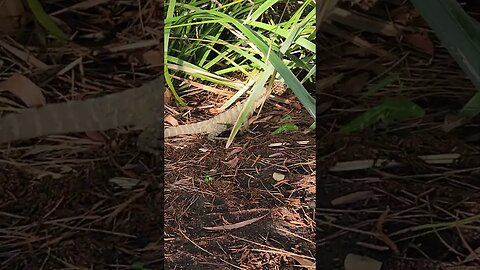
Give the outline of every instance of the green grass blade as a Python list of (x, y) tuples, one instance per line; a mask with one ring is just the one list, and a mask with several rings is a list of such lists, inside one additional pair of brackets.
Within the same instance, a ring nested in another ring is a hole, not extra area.
[(237, 20), (225, 14), (214, 11), (205, 11), (195, 8), (199, 13), (203, 14), (205, 18), (215, 19), (219, 18), (223, 19), (223, 26), (229, 27), (224, 24), (228, 23), (233, 25), (253, 43), (263, 54), (264, 56), (269, 55), (269, 60), (275, 68), (277, 72), (281, 75), (285, 82), (294, 92), (299, 100), (304, 106), (311, 116), (315, 119), (315, 100), (308, 92), (288, 67), (284, 64), (282, 60), (275, 52), (271, 52), (268, 55), (269, 47), (264, 41), (258, 37), (258, 35), (247, 26), (242, 24)]
[(401, 85), (401, 82), (399, 74), (392, 74), (388, 76), (379, 81), (375, 84), (373, 86), (369, 87), (367, 91), (364, 95), (366, 97), (371, 96), (381, 90), (395, 81), (398, 81)]
[(39, 23), (51, 34), (58, 39), (62, 41), (66, 41), (70, 39), (69, 38), (68, 35), (63, 32), (55, 23), (51, 18), (44, 10), (42, 6), (39, 2), (38, 0), (27, 0), (28, 5), (34, 16)]
[[(311, 52), (315, 52), (316, 48), (316, 44), (312, 42), (303, 37), (299, 37), (294, 43), (310, 51)], [(252, 22), (248, 25), (262, 29), (270, 31), (271, 31), (276, 27), (260, 22)], [(282, 29), (278, 29), (273, 33), (277, 34), (282, 37), (286, 38), (289, 34), (287, 30)]]
[(176, 91), (169, 73), (168, 67), (169, 53), (168, 55), (169, 41), (171, 31), (168, 26), (167, 24), (167, 20), (168, 20), (172, 17), (173, 17), (174, 12), (174, 8), (176, 4), (176, 0), (169, 0), (167, 3), (168, 8), (167, 9), (167, 13), (164, 22), (164, 75), (165, 81), (171, 92), (174, 97), (181, 106), (186, 106), (185, 102), (181, 98)]
[(424, 109), (409, 100), (402, 98), (388, 98), (381, 103), (381, 104), (358, 116), (349, 123), (341, 128), (339, 132), (341, 134), (349, 134), (371, 126), (381, 121), (387, 124), (397, 121), (402, 121), (411, 118), (423, 117), (425, 113)]
[(275, 69), (273, 65), (268, 65), (267, 69), (261, 73), (258, 79), (255, 83), (252, 88), (252, 94), (248, 97), (238, 118), (231, 132), (226, 144), (227, 149), (233, 141), (234, 138), (238, 132), (245, 121), (247, 121), (252, 111), (255, 104), (261, 97), (265, 92), (264, 88), (268, 80), (272, 75)]
[(252, 16), (247, 17), (247, 18), (244, 22), (244, 24), (247, 24), (251, 22), (256, 21), (264, 14), (266, 10), (270, 8), (279, 1), (277, 0), (268, 0), (264, 2), (250, 15)]

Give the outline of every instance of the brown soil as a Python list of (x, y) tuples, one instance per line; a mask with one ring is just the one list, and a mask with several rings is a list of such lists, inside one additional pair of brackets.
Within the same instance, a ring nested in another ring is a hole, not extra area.
[[(441, 130), (445, 117), (458, 111), (477, 91), (445, 49), (441, 47), (433, 35), (422, 31), (427, 25), (419, 18), (411, 17), (405, 24), (415, 29), (414, 33), (405, 32), (402, 42), (381, 34), (335, 24), (347, 34), (343, 37), (323, 30), (318, 37), (319, 72), (318, 79), (332, 79), (339, 75), (343, 76), (339, 81), (331, 84), (324, 80), (317, 99), (318, 124), (317, 137), (319, 176), (317, 192), (317, 249), (319, 269), (344, 269), (344, 261), (348, 253), (368, 256), (383, 263), (382, 269), (395, 270), (422, 269), (480, 269), (480, 260), (472, 252), (480, 246), (480, 235), (477, 227), (480, 211), (479, 195), (480, 156), (478, 140), (473, 135), (478, 134), (478, 118), (448, 133)], [(380, 103), (383, 97), (404, 96), (426, 109), (426, 117), (400, 122), (389, 125), (379, 124), (351, 135), (339, 136), (338, 129), (360, 113)], [(406, 18), (414, 12), (408, 3), (401, 6), (390, 4), (381, 4), (370, 9), (366, 6), (342, 7), (389, 20)], [(386, 168), (383, 163), (374, 168), (332, 171), (340, 162), (385, 159), (395, 161), (403, 165)], [(364, 95), (367, 88), (393, 73), (399, 74), (403, 84), (396, 82), (368, 97)], [(441, 164), (429, 164), (418, 157), (422, 155), (436, 155), (458, 153), (460, 158)], [(355, 37), (367, 42), (364, 49), (354, 45), (347, 38)], [(350, 194), (358, 195), (349, 201), (337, 205), (338, 200), (346, 200)], [(394, 58), (380, 57), (379, 47)], [(435, 54), (430, 54), (430, 44)], [(357, 1), (364, 4), (369, 1)]]

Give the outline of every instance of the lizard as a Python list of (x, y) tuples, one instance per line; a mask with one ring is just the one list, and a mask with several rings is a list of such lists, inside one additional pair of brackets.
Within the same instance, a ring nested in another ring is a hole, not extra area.
[[(188, 124), (172, 127), (166, 128), (164, 132), (164, 138), (173, 137), (182, 135), (203, 134), (208, 134), (208, 138), (212, 139), (227, 130), (227, 128), (234, 125), (240, 114), (244, 106), (246, 101), (244, 100), (233, 107), (209, 119), (200, 122)], [(263, 101), (260, 97), (254, 104), (254, 107), (252, 111), (259, 107)]]
[(132, 125), (143, 130), (138, 139), (137, 144), (140, 150), (156, 154), (160, 154), (156, 149), (160, 148), (161, 133), (163, 132), (161, 115), (163, 102), (163, 75), (137, 88), (134, 88), (96, 98), (91, 99), (49, 104), (39, 108), (31, 108), (22, 110), (18, 113), (10, 113), (0, 119), (0, 144), (20, 140), (24, 140), (47, 135), (102, 130), (106, 130), (119, 127)]
[[(212, 140), (219, 135), (235, 124), (246, 102), (246, 99), (233, 107), (207, 120), (195, 123), (188, 124), (166, 128), (164, 132), (164, 138), (173, 137), (184, 135), (203, 134), (208, 134), (208, 138)], [(250, 112), (251, 113), (263, 104), (266, 96), (268, 96), (267, 91), (257, 97), (254, 102), (253, 107)], [(256, 80), (252, 79), (245, 86), (246, 90), (253, 87)]]

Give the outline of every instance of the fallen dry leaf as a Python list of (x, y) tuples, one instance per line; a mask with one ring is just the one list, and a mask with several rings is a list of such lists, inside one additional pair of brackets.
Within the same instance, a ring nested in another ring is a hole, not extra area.
[(273, 179), (277, 181), (281, 181), (285, 179), (285, 175), (280, 173), (275, 173), (277, 172), (273, 173)]
[(301, 110), (302, 108), (302, 106), (300, 102), (294, 101), (296, 102), (292, 102), (292, 107), (293, 107), (298, 110)]
[(24, 26), (26, 22), (25, 10), (22, 1), (12, 0), (14, 1), (2, 1), (0, 5), (0, 33), (8, 35), (16, 35), (20, 33), (20, 31)]
[(92, 139), (93, 141), (100, 142), (105, 142), (105, 138), (103, 134), (101, 132), (97, 131), (88, 131), (84, 133), (86, 134), (88, 138)]
[(267, 216), (269, 214), (266, 214), (260, 217), (254, 218), (240, 222), (233, 224), (219, 226), (211, 227), (203, 227), (204, 229), (212, 231), (227, 230), (229, 230), (241, 228), (254, 223), (263, 218)]
[(227, 158), (230, 158), (231, 156), (235, 156), (239, 153), (243, 151), (243, 148), (241, 147), (236, 147), (234, 148), (228, 153)]
[(302, 266), (308, 269), (315, 269), (315, 262), (292, 254), (293, 255), (289, 255), (294, 259)]
[(419, 14), (415, 9), (408, 5), (403, 5), (391, 11), (391, 16), (393, 21), (399, 24), (406, 25), (412, 23), (415, 19), (419, 17)]
[(131, 189), (136, 186), (140, 183), (140, 180), (134, 178), (124, 177), (114, 177), (108, 180), (110, 182), (124, 189)]
[(173, 126), (177, 126), (179, 125), (178, 120), (173, 117), (174, 116), (168, 115), (166, 116), (165, 117), (165, 121)]
[(227, 162), (226, 161), (226, 165), (230, 168), (236, 168), (239, 161), (239, 159), (240, 158), (236, 157), (232, 159)]
[(373, 196), (373, 191), (357, 191), (359, 192), (354, 192), (337, 198), (331, 201), (331, 205), (335, 206), (347, 204), (354, 203), (363, 200), (367, 199)]
[(164, 92), (164, 103), (167, 104), (171, 104), (173, 100), (173, 95), (168, 87), (167, 86)]
[(361, 72), (351, 77), (347, 78), (344, 82), (340, 84), (340, 89), (345, 89), (343, 90), (347, 91), (352, 94), (359, 93), (363, 88), (364, 90), (365, 86), (370, 78), (370, 76), (368, 72)]
[(46, 100), (43, 94), (42, 89), (35, 84), (27, 78), (21, 74), (15, 73), (11, 77), (4, 81), (0, 83), (0, 89), (6, 90), (10, 92), (22, 100), (28, 107), (32, 107), (41, 106), (46, 104)]
[(408, 34), (404, 37), (404, 41), (420, 51), (426, 53), (430, 55), (434, 55), (434, 46), (433, 42), (427, 32), (422, 32), (418, 33), (414, 33)]
[(344, 269), (347, 270), (381, 270), (382, 264), (382, 262), (376, 260), (366, 256), (362, 256), (349, 253), (346, 257), (344, 261)]
[(158, 50), (152, 50), (145, 52), (143, 55), (143, 62), (154, 67), (159, 67), (163, 65), (162, 52)]

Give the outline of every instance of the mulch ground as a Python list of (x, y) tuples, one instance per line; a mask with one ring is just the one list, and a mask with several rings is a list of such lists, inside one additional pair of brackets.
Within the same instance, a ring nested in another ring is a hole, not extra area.
[[(344, 262), (348, 254), (367, 256), (383, 263), (383, 269), (480, 269), (480, 260), (474, 251), (480, 247), (480, 236), (478, 225), (480, 218), (479, 184), (480, 168), (480, 146), (478, 138), (478, 118), (450, 132), (441, 130), (445, 119), (459, 110), (477, 91), (438, 41), (408, 3), (400, 5), (382, 3), (374, 7), (366, 5), (367, 1), (358, 1), (356, 6), (342, 5), (344, 9), (358, 14), (373, 16), (405, 26), (402, 41), (384, 32), (396, 28), (369, 29), (348, 26), (338, 18), (331, 24), (323, 26), (317, 38), (318, 61), (317, 138), (318, 185), (317, 190), (317, 256), (320, 269), (344, 269)], [(348, 136), (339, 136), (337, 130), (360, 113), (377, 104), (385, 97), (404, 96), (426, 109), (426, 117), (389, 125), (380, 124)], [(370, 96), (365, 96), (365, 91), (382, 79), (397, 73), (403, 83), (394, 82)], [(378, 163), (373, 168), (365, 160)]]
[[(167, 139), (165, 147), (165, 256), (167, 269), (301, 269), (313, 269), (315, 261), (314, 241), (315, 229), (314, 219), (315, 197), (315, 152), (314, 137), (312, 133), (304, 134), (299, 131), (308, 129), (311, 119), (306, 111), (285, 107), (276, 110), (270, 105), (265, 107), (257, 121), (250, 125), (249, 131), (237, 137), (232, 146), (226, 149), (224, 140), (211, 141), (204, 137), (192, 137), (179, 140)], [(278, 121), (287, 114), (292, 117), (293, 122), (300, 126), (300, 130), (292, 134), (270, 135)]]
[[(163, 269), (163, 210), (164, 200), (161, 182), (163, 175), (163, 161), (138, 152), (135, 144), (138, 133), (125, 127), (105, 132), (90, 132), (86, 134), (67, 134), (45, 137), (2, 145), (0, 152), (0, 269)], [(160, 45), (163, 39), (160, 1), (139, 1), (134, 3), (90, 2), (90, 8), (77, 10), (64, 10), (72, 5), (71, 1), (41, 1), (47, 13), (63, 10), (55, 16), (77, 31), (73, 42), (66, 45), (47, 37), (46, 32), (28, 17), (23, 29), (10, 37), (2, 36), (2, 42), (0, 46), (2, 81), (21, 75), (43, 90), (23, 84), (21, 80), (11, 79), (17, 93), (1, 91), (1, 113), (10, 113), (28, 104), (41, 105), (42, 101), (53, 103), (91, 98), (138, 86), (160, 75), (163, 68), (152, 62), (162, 63)]]

